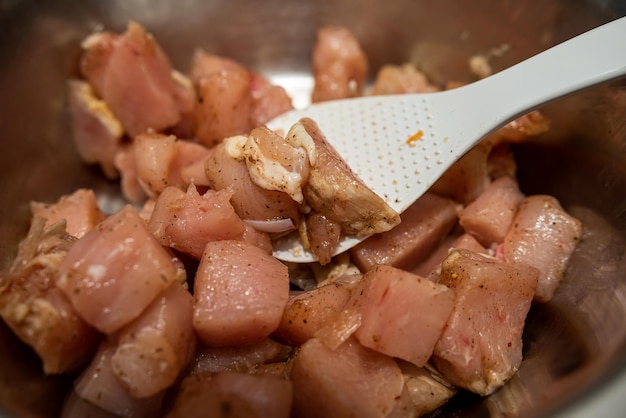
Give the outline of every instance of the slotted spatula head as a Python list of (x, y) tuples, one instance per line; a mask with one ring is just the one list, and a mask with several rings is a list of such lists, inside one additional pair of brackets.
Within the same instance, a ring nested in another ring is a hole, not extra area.
[[(626, 18), (622, 18), (595, 29), (561, 44), (495, 75), (460, 88), (436, 93), (363, 97), (319, 103), (304, 109), (289, 111), (266, 124), (270, 129), (286, 131), (303, 116), (315, 121), (328, 141), (362, 181), (400, 214), (419, 198), (455, 162), (485, 136), (517, 117), (545, 103), (587, 87), (623, 76), (626, 72), (626, 58), (618, 39), (626, 39)], [(297, 237), (291, 236), (274, 243), (274, 256), (285, 261), (300, 262), (316, 261), (315, 256), (304, 249)], [(362, 241), (365, 237), (343, 237), (334, 254), (345, 251)]]

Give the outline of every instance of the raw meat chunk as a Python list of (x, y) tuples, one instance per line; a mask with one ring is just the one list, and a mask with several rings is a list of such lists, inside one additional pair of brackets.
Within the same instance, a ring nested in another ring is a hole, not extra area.
[(162, 248), (153, 235), (149, 232), (145, 223), (131, 206), (128, 205), (102, 222), (74, 244), (59, 267), (60, 276), (57, 285), (71, 301), (73, 306), (85, 321), (97, 329), (105, 333), (112, 333), (136, 318), (154, 299), (177, 278), (177, 269), (168, 253)]
[(353, 97), (361, 94), (367, 76), (368, 68), (367, 58), (355, 36), (346, 28), (329, 26), (318, 30), (317, 37), (312, 56), (315, 83), (311, 101), (316, 102)]
[(380, 265), (368, 271), (353, 292), (353, 302), (357, 304), (361, 317), (361, 324), (354, 334), (362, 345), (392, 357), (397, 357), (419, 366), (424, 366), (431, 356), (435, 345), (453, 309), (455, 297), (454, 292), (444, 285), (437, 284), (408, 272), (390, 266)]
[(372, 92), (373, 95), (401, 94), (410, 93), (426, 93), (440, 90), (435, 86), (430, 84), (426, 76), (415, 68), (412, 64), (406, 63), (400, 66), (388, 64), (383, 66), (377, 73)]
[(175, 125), (180, 121), (181, 117), (175, 94), (175, 86), (171, 75), (172, 69), (168, 59), (152, 36), (138, 23), (131, 21), (123, 35), (104, 33), (92, 35), (82, 44), (85, 50), (81, 59), (81, 69), (85, 77), (95, 89), (99, 96), (104, 100), (130, 137), (152, 130), (156, 132)]
[(536, 300), (545, 302), (551, 299), (562, 278), (570, 257), (576, 247), (580, 237), (582, 228), (581, 222), (564, 211), (557, 199), (551, 196), (543, 195), (536, 195), (528, 197), (522, 202), (504, 241), (503, 251), (505, 260), (512, 262), (518, 262), (525, 263), (538, 269), (540, 274), (536, 292)]
[(377, 352), (364, 347), (354, 339), (350, 339), (335, 350), (331, 350), (314, 337), (305, 343), (296, 354), (290, 376), (293, 383), (294, 395), (293, 414), (299, 417), (386, 417), (393, 409), (403, 390), (404, 382), (400, 369), (393, 359)]
[(533, 298), (539, 273), (537, 269), (521, 264), (510, 264), (498, 259), (461, 249), (453, 250), (443, 263), (440, 282), (454, 289), (456, 296), (454, 309), (435, 348), (434, 355), (435, 365), (448, 380), (454, 384), (484, 396), (488, 395), (504, 384), (517, 371), (522, 359), (522, 334), (525, 320)]
[(459, 222), (466, 232), (470, 233), (483, 245), (488, 247), (495, 243), (498, 244), (503, 242), (519, 206), (524, 197), (518, 186), (517, 181), (510, 177), (504, 176), (494, 181), (471, 203), (459, 212)]
[(148, 225), (150, 230), (161, 244), (183, 252), (199, 260), (207, 242), (217, 240), (241, 239), (245, 230), (245, 224), (237, 215), (229, 201), (233, 193), (228, 189), (217, 191), (209, 190), (201, 196), (193, 185), (189, 187), (186, 193), (175, 187), (168, 187), (157, 198), (156, 204)]
[(136, 398), (147, 398), (158, 394), (174, 384), (179, 374), (191, 358), (195, 347), (196, 337), (191, 323), (192, 313), (192, 295), (178, 283), (173, 283), (144, 310), (140, 317), (117, 333), (117, 346), (111, 358), (111, 366), (115, 375), (130, 394)]
[(288, 298), (289, 290), (289, 278), (286, 266), (259, 248), (243, 242), (225, 240), (207, 243), (197, 271), (194, 287), (194, 307), (193, 324), (200, 339), (209, 346), (230, 346), (251, 344), (261, 342), (277, 329)]
[(77, 238), (81, 238), (86, 233), (103, 220), (105, 216), (98, 206), (94, 192), (89, 189), (79, 189), (69, 195), (63, 196), (56, 203), (48, 204), (35, 202), (31, 203), (31, 210), (34, 218), (41, 217), (46, 219), (45, 227), (50, 226), (61, 219), (65, 219), (67, 233)]
[(33, 349), (42, 360), (44, 373), (51, 374), (73, 372), (87, 363), (95, 350), (100, 335), (78, 315), (66, 297), (55, 285), (58, 275), (58, 266), (76, 240), (65, 232), (65, 221), (60, 221), (44, 229), (44, 219), (36, 217), (26, 238), (20, 243), (17, 256), (10, 268), (0, 274), (0, 316), (16, 335)]
[(372, 236), (350, 250), (354, 262), (364, 273), (380, 263), (404, 269), (410, 269), (425, 259), (432, 250), (437, 247), (443, 237), (447, 235), (456, 223), (459, 206), (456, 202), (427, 192), (400, 215), (402, 222), (390, 231)]

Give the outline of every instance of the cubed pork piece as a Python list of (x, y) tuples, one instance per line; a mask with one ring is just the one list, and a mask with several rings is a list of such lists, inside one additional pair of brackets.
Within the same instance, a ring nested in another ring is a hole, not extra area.
[(144, 186), (139, 181), (135, 159), (135, 154), (133, 144), (129, 145), (125, 146), (115, 155), (114, 164), (120, 175), (120, 185), (123, 196), (130, 202), (136, 204), (143, 204), (149, 198)]
[(168, 131), (179, 138), (192, 139), (195, 135), (195, 117), (194, 112), (197, 98), (195, 89), (191, 80), (183, 74), (173, 69), (171, 73), (174, 86), (174, 99), (178, 107), (180, 118), (179, 122)]
[(367, 57), (361, 47), (358, 40), (350, 30), (344, 27), (334, 26), (319, 28), (312, 55), (313, 67), (313, 72), (315, 83), (311, 101), (316, 102), (347, 98), (361, 95), (367, 77), (368, 69)]
[(195, 109), (196, 136), (199, 142), (206, 146), (211, 147), (217, 144), (227, 137), (239, 134), (248, 133), (252, 127), (250, 120), (253, 101), (251, 91), (251, 75), (245, 67), (232, 60), (214, 55), (198, 50), (194, 55), (192, 62), (191, 78), (197, 92), (197, 99)]
[(314, 338), (302, 345), (294, 358), (290, 377), (293, 384), (294, 394), (293, 415), (304, 418), (311, 417), (386, 417), (394, 408), (403, 391), (404, 382), (400, 368), (392, 358), (362, 346), (358, 341), (352, 338), (334, 350), (330, 349), (318, 339)]
[(522, 334), (525, 320), (533, 298), (539, 274), (539, 270), (524, 264), (511, 264), (495, 258), (479, 254), (467, 250), (459, 249), (452, 251), (443, 263), (440, 281), (455, 291), (456, 297), (453, 311), (434, 350), (434, 363), (444, 376), (454, 384), (484, 396), (488, 395), (504, 384), (517, 371), (522, 359)]
[(494, 244), (499, 244), (503, 242), (519, 206), (524, 198), (524, 194), (520, 190), (516, 180), (510, 177), (506, 176), (498, 179), (489, 184), (481, 194), (472, 202), (459, 212), (459, 222), (466, 232), (472, 235), (484, 246), (488, 248)]
[(45, 219), (35, 217), (28, 235), (19, 245), (18, 253), (11, 267), (0, 274), (0, 316), (18, 338), (33, 348), (42, 361), (44, 373), (49, 374), (72, 372), (87, 364), (99, 341), (99, 334), (78, 315), (67, 298), (55, 285), (58, 275), (58, 267), (76, 239), (65, 232), (64, 221), (60, 221), (44, 229)]
[(251, 418), (290, 418), (293, 392), (292, 382), (269, 374), (249, 374), (230, 371), (226, 371), (214, 374), (206, 373), (188, 376), (182, 382), (180, 390), (176, 394), (172, 406), (164, 416), (168, 418), (202, 418), (206, 417)]
[(399, 65), (386, 64), (377, 73), (372, 90), (373, 95), (403, 94), (408, 93), (425, 93), (438, 91), (440, 89), (431, 84), (425, 74), (417, 70), (415, 66), (409, 63)]
[(57, 285), (71, 301), (73, 306), (85, 321), (97, 329), (108, 334), (114, 332), (134, 319), (164, 290), (176, 280), (178, 272), (170, 256), (161, 246), (134, 209), (129, 204), (95, 227), (74, 244), (59, 267), (60, 276)]
[(234, 347), (213, 347), (203, 346), (199, 348), (188, 370), (188, 374), (215, 373), (225, 371), (235, 371), (243, 373), (253, 373), (257, 371), (267, 364), (280, 363), (287, 361), (292, 352), (292, 348), (268, 338), (256, 344)]
[(464, 233), (459, 236), (451, 235), (446, 238), (439, 247), (432, 252), (425, 260), (412, 270), (413, 273), (426, 278), (434, 282), (438, 281), (442, 262), (447, 256), (452, 249), (466, 249), (481, 254), (486, 254), (487, 250), (470, 234)]
[(450, 167), (433, 185), (430, 190), (443, 196), (449, 197), (465, 205), (469, 204), (481, 194), (490, 182), (487, 160), (491, 149), (491, 144), (481, 143), (470, 150)]
[(401, 214), (401, 223), (390, 231), (372, 236), (350, 250), (354, 262), (364, 273), (380, 263), (409, 270), (425, 259), (439, 244), (442, 238), (446, 236), (457, 222), (460, 205), (452, 200), (427, 192)]
[(483, 142), (495, 145), (503, 142), (514, 143), (519, 143), (531, 137), (537, 136), (546, 132), (550, 129), (551, 122), (540, 110), (534, 110), (515, 119), (486, 137)]
[(170, 62), (153, 37), (138, 23), (130, 21), (125, 34), (100, 33), (89, 36), (83, 43), (84, 52), (81, 58), (81, 69), (84, 76), (95, 89), (97, 93), (107, 104), (130, 137), (152, 130), (158, 132), (177, 124), (181, 118), (180, 111), (175, 96), (175, 86), (171, 75), (172, 69)]
[(302, 242), (307, 244), (303, 246), (313, 253), (320, 265), (324, 266), (331, 262), (332, 257), (341, 237), (341, 226), (324, 215), (313, 212), (306, 217), (304, 224), (304, 234), (301, 233)]
[(192, 184), (185, 192), (175, 187), (168, 187), (158, 196), (148, 227), (162, 245), (170, 247), (187, 254), (197, 259), (201, 258), (206, 243), (210, 241), (242, 239), (245, 228), (245, 224), (235, 212), (229, 201), (233, 193), (228, 188), (218, 191), (208, 190), (201, 196)]
[(266, 190), (256, 185), (252, 180), (245, 162), (230, 155), (225, 143), (222, 143), (215, 147), (206, 164), (206, 174), (210, 187), (215, 190), (221, 190), (230, 187), (233, 191), (231, 202), (237, 213), (243, 220), (257, 220), (261, 221), (281, 219), (292, 219), (294, 224), (298, 224), (300, 217), (298, 205), (287, 193), (275, 190)]
[(327, 140), (315, 122), (308, 118), (304, 118), (292, 126), (286, 137), (297, 137), (300, 143), (308, 144), (313, 143), (316, 155), (309, 174), (307, 182), (303, 190), (307, 204), (316, 212), (339, 224), (343, 233), (349, 235), (364, 236), (387, 231), (400, 223), (400, 216), (379, 196), (370, 189), (353, 173), (351, 169)]
[(418, 367), (410, 363), (399, 361), (398, 363), (402, 371), (405, 382), (405, 386), (410, 396), (412, 408), (411, 411), (414, 416), (421, 416), (433, 411), (444, 404), (457, 393), (457, 389), (443, 378), (438, 372), (428, 365), (425, 367)]
[(66, 232), (77, 238), (80, 238), (106, 217), (100, 209), (97, 202), (95, 194), (91, 189), (79, 189), (69, 195), (62, 196), (56, 203), (49, 204), (36, 202), (31, 203), (32, 218), (41, 217), (46, 219), (45, 227), (48, 227), (62, 219), (66, 220)]
[(278, 328), (289, 294), (289, 277), (287, 267), (258, 247), (242, 242), (225, 240), (207, 243), (197, 271), (194, 286), (194, 307), (193, 324), (200, 339), (209, 346), (228, 346), (252, 344), (262, 341)]
[(250, 85), (253, 102), (251, 110), (250, 121), (253, 127), (261, 126), (281, 114), (294, 108), (291, 99), (283, 87), (271, 84), (269, 80), (260, 74), (255, 72), (251, 72), (251, 81)]
[(536, 300), (543, 302), (549, 301), (553, 296), (558, 286), (561, 281), (571, 255), (576, 247), (581, 235), (582, 227), (581, 222), (564, 211), (557, 199), (551, 196), (543, 195), (534, 195), (528, 197), (521, 203), (512, 225), (505, 238), (503, 247), (504, 257), (508, 262), (524, 263), (534, 267), (540, 271), (539, 280), (536, 291)]
[(74, 390), (79, 397), (106, 411), (123, 418), (148, 418), (158, 416), (163, 402), (163, 393), (147, 398), (139, 399), (130, 395), (113, 371), (112, 360), (116, 346), (112, 340), (104, 339), (100, 345), (90, 364), (81, 373), (74, 382)]
[(454, 306), (455, 296), (454, 291), (443, 285), (437, 284), (408, 272), (387, 265), (379, 265), (368, 271), (354, 290), (351, 302), (356, 304), (361, 315), (361, 324), (354, 334), (362, 345), (392, 357), (396, 357), (422, 367), (429, 359)]
[(174, 384), (180, 373), (191, 359), (195, 348), (196, 338), (192, 323), (192, 296), (180, 283), (173, 283), (145, 309), (137, 319), (123, 328), (116, 334), (117, 346), (111, 358), (111, 366), (115, 375), (130, 394), (136, 398), (147, 398), (156, 395)]
[(69, 109), (72, 120), (72, 137), (77, 150), (83, 161), (89, 164), (99, 164), (104, 174), (110, 179), (118, 178), (118, 172), (114, 165), (114, 158), (121, 146), (124, 129), (105, 102), (97, 97), (90, 84), (84, 81), (75, 79), (68, 81), (68, 95)]
[(340, 282), (333, 282), (295, 295), (290, 297), (284, 312), (279, 326), (274, 335), (278, 340), (294, 346), (300, 346), (313, 337), (320, 329), (338, 319), (341, 312), (351, 295), (350, 287)]

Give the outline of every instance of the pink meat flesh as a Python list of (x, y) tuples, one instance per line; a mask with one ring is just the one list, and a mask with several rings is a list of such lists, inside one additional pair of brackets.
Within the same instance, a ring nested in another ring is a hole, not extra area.
[(470, 234), (465, 233), (459, 236), (448, 236), (438, 248), (430, 254), (426, 260), (425, 260), (412, 270), (413, 273), (421, 276), (427, 278), (432, 281), (437, 282), (439, 279), (440, 270), (442, 261), (444, 260), (452, 249), (466, 249), (481, 254), (486, 254), (487, 250)]
[(231, 346), (257, 343), (263, 340), (276, 330), (287, 302), (289, 290), (289, 278), (286, 266), (259, 248), (243, 242), (225, 240), (207, 243), (198, 268), (194, 285), (194, 307), (193, 324), (200, 339), (206, 344), (212, 346)]
[(283, 87), (272, 85), (265, 77), (260, 74), (255, 72), (251, 72), (251, 82), (250, 86), (253, 99), (250, 118), (252, 126), (261, 126), (275, 117), (285, 112), (293, 109), (293, 105), (291, 99)]
[(232, 193), (228, 188), (216, 192), (210, 189), (201, 196), (193, 185), (185, 192), (175, 187), (168, 187), (157, 198), (156, 204), (148, 225), (150, 230), (161, 244), (183, 252), (199, 260), (208, 241), (242, 239), (245, 228), (244, 222), (238, 217), (229, 201)]
[(86, 42), (86, 49), (81, 59), (83, 74), (110, 108), (121, 123), (127, 133), (132, 137), (150, 130), (159, 131), (177, 124), (181, 118), (179, 109), (175, 96), (175, 88), (171, 73), (172, 69), (168, 59), (154, 39), (143, 27), (131, 20), (124, 35), (97, 35)]
[(456, 295), (454, 309), (435, 348), (434, 355), (435, 364), (445, 377), (454, 384), (484, 396), (488, 395), (501, 386), (517, 371), (522, 359), (522, 334), (526, 317), (533, 299), (539, 273), (537, 269), (521, 264), (510, 264), (494, 258), (459, 249), (453, 250), (443, 263), (440, 282), (454, 290)]
[(372, 92), (375, 95), (395, 94), (416, 93), (422, 93), (433, 92), (439, 90), (436, 86), (430, 84), (426, 76), (422, 73), (413, 65), (408, 63), (399, 66), (389, 64), (382, 67), (377, 73)]
[(315, 83), (312, 98), (313, 102), (347, 98), (360, 95), (367, 77), (368, 67), (367, 57), (361, 48), (357, 39), (350, 31), (342, 27), (325, 27), (318, 30), (312, 58)]
[(359, 285), (354, 289), (352, 301), (357, 304), (361, 317), (361, 326), (356, 330), (355, 335), (362, 345), (390, 356), (400, 358), (418, 366), (423, 366), (432, 355), (433, 349), (454, 306), (454, 291), (443, 285), (437, 284), (408, 272), (390, 266), (380, 265), (368, 271), (363, 277)]
[(55, 287), (59, 265), (76, 239), (65, 233), (63, 221), (44, 229), (44, 219), (36, 217), (27, 236), (20, 244), (17, 256), (11, 267), (0, 274), (0, 316), (16, 335), (33, 349), (42, 360), (44, 373), (51, 374), (73, 372), (85, 365), (93, 354), (100, 335), (78, 315), (66, 297)]
[(562, 278), (570, 258), (576, 247), (581, 235), (581, 222), (564, 211), (560, 204), (554, 197), (543, 195), (528, 196), (521, 204), (512, 225), (504, 241), (503, 250), (505, 259), (510, 262), (525, 263), (538, 269), (540, 273), (536, 294), (536, 300), (545, 302), (551, 299)]
[(157, 416), (162, 406), (163, 393), (149, 398), (137, 399), (128, 393), (113, 371), (112, 364), (112, 359), (115, 349), (115, 344), (111, 341), (104, 339), (88, 367), (84, 369), (74, 382), (74, 388), (78, 396), (96, 406), (117, 416), (125, 418), (147, 418)]
[(105, 218), (97, 203), (95, 193), (89, 189), (79, 189), (69, 195), (63, 196), (54, 204), (37, 203), (35, 202), (31, 203), (32, 218), (41, 217), (46, 219), (45, 227), (47, 227), (62, 219), (66, 220), (66, 229), (69, 234), (77, 238), (81, 238), (86, 233)]
[(117, 333), (117, 346), (111, 360), (112, 371), (132, 396), (138, 398), (147, 398), (158, 394), (174, 384), (179, 374), (191, 359), (196, 340), (191, 321), (193, 311), (191, 294), (178, 283), (173, 283), (144, 310), (138, 318)]
[(135, 159), (135, 153), (131, 144), (122, 148), (116, 155), (114, 160), (115, 168), (119, 171), (121, 179), (120, 184), (123, 196), (131, 203), (140, 204), (144, 203), (148, 197), (144, 187), (139, 181)]
[(300, 346), (313, 337), (321, 328), (338, 319), (340, 313), (350, 297), (351, 291), (349, 287), (339, 282), (334, 282), (296, 295), (290, 298), (284, 312), (279, 326), (274, 335), (281, 341), (296, 346)]
[(525, 197), (519, 189), (517, 181), (511, 177), (505, 176), (494, 181), (471, 203), (459, 212), (459, 221), (464, 230), (474, 236), (482, 245), (489, 247), (493, 244), (502, 243), (520, 204)]
[(299, 417), (386, 417), (394, 408), (396, 401), (402, 393), (404, 384), (401, 372), (395, 361), (389, 357), (364, 347), (354, 339), (350, 339), (335, 350), (331, 350), (316, 338), (306, 342), (298, 351), (293, 361), (293, 366), (290, 377), (293, 383), (294, 393), (293, 414)]
[(443, 237), (447, 235), (456, 222), (459, 205), (452, 200), (438, 196), (432, 193), (426, 193), (405, 211), (401, 215), (402, 222), (390, 231), (374, 235), (353, 248), (350, 252), (354, 262), (364, 273), (380, 263), (404, 269), (410, 269), (426, 258), (431, 251), (435, 249)]
[(104, 333), (112, 333), (136, 318), (156, 297), (177, 278), (177, 270), (169, 254), (163, 249), (134, 209), (128, 205), (102, 222), (74, 244), (59, 267), (60, 276), (57, 285), (70, 300), (77, 311), (85, 321)]

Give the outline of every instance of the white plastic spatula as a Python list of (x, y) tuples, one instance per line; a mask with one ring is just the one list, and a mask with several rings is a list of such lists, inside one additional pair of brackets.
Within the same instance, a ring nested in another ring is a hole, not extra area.
[[(626, 74), (626, 51), (623, 43), (626, 38), (626, 18), (621, 18), (565, 42), (490, 77), (457, 89), (437, 93), (365, 97), (320, 103), (284, 114), (267, 124), (272, 129), (286, 131), (302, 117), (308, 117), (316, 121), (322, 132), (356, 174), (375, 192), (397, 211), (402, 212), (414, 202), (459, 158), (486, 135), (517, 117), (543, 104), (579, 90)], [(304, 249), (296, 236), (275, 242), (274, 256), (285, 261), (308, 262), (317, 260), (312, 254)], [(336, 254), (346, 251), (365, 238), (346, 237), (340, 242)]]

